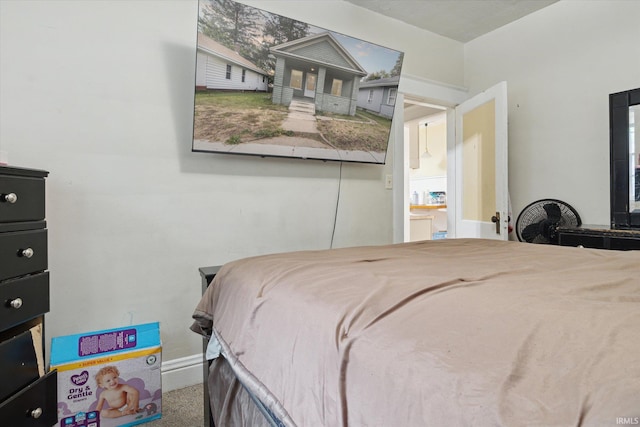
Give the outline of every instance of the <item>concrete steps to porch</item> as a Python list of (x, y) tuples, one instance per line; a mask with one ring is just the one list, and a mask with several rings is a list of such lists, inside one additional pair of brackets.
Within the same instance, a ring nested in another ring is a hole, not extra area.
[(295, 99), (291, 101), (289, 108), (289, 112), (282, 125), (283, 129), (297, 132), (308, 133), (318, 133), (315, 114), (315, 103), (304, 100)]
[(315, 115), (315, 103), (311, 101), (299, 100), (300, 99), (295, 99), (291, 101), (289, 107), (289, 111), (294, 112), (298, 112), (308, 114)]

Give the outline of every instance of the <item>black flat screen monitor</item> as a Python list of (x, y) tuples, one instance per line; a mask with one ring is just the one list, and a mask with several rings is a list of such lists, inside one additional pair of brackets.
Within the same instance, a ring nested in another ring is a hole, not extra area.
[(203, 152), (385, 164), (403, 58), (402, 52), (229, 0), (200, 0), (198, 16), (193, 138), (192, 151)]

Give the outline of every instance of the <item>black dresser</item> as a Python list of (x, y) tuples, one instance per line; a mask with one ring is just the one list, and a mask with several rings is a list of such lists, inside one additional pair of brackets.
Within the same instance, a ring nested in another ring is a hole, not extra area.
[(584, 225), (580, 227), (561, 227), (557, 230), (559, 241), (559, 245), (614, 250), (640, 250), (640, 230), (626, 229), (611, 229), (605, 226)]
[(47, 171), (0, 166), (0, 301), (2, 305), (0, 309), (0, 425), (13, 427), (30, 426), (50, 427), (57, 423), (57, 380), (55, 371), (47, 373), (44, 350), (44, 314), (49, 311), (49, 280), (47, 246), (47, 233), (45, 217), (45, 179), (48, 175)]

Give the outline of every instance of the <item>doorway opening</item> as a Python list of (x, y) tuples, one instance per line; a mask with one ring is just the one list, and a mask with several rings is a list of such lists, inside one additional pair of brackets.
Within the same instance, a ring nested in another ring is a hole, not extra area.
[(447, 203), (447, 106), (435, 104), (411, 95), (405, 95), (403, 107), (405, 146), (408, 150), (409, 160), (405, 165), (405, 176), (408, 176), (409, 209), (405, 211), (409, 217), (407, 222), (410, 230), (405, 235), (405, 241), (431, 240), (445, 238), (448, 230)]

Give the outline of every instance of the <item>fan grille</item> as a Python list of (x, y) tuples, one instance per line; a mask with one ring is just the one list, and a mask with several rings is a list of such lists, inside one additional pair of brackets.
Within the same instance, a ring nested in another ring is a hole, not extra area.
[(579, 215), (575, 209), (565, 202), (555, 199), (543, 199), (531, 203), (522, 210), (517, 219), (516, 224), (516, 232), (518, 240), (531, 243), (552, 244), (558, 244), (557, 231), (558, 227), (577, 227), (581, 225), (581, 220)]

